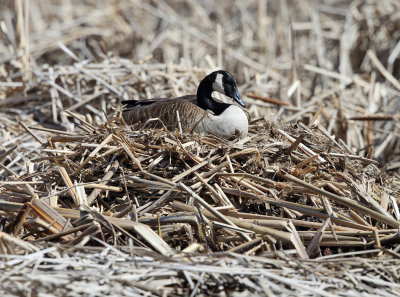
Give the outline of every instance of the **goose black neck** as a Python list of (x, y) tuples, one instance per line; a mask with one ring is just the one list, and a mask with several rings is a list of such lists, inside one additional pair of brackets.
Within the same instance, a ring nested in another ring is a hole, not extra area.
[(213, 84), (213, 80), (208, 77), (207, 77), (203, 79), (199, 85), (197, 92), (197, 98), (198, 106), (205, 110), (209, 109), (210, 110), (214, 112), (214, 114), (219, 115), (224, 111), (231, 105), (226, 103), (216, 101), (213, 99), (211, 95), (213, 91), (212, 84)]

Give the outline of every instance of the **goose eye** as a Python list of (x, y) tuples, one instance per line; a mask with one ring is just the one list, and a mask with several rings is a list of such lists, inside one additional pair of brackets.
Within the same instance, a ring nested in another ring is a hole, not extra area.
[(225, 85), (225, 95), (232, 98), (232, 97), (234, 93), (234, 87), (233, 89), (232, 85), (228, 84), (230, 85)]

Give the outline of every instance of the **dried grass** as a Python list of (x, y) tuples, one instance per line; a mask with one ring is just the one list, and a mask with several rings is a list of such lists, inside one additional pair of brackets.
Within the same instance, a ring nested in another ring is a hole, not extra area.
[[(398, 54), (400, 25), (395, 1), (365, 3), (330, 1), (318, 4), (312, 1), (201, 3), (187, 0), (154, 4), (144, 1), (105, 1), (97, 9), (91, 1), (55, 3), (47, 10), (50, 0), (39, 3), (16, 1), (16, 7), (3, 8), (0, 78), (0, 214), (1, 292), (9, 294), (65, 294), (176, 296), (253, 294), (271, 296), (300, 294), (332, 296), (355, 294), (395, 296), (399, 294), (399, 222), (400, 179)], [(224, 140), (211, 135), (192, 135), (173, 131), (127, 127), (121, 118), (118, 102), (123, 99), (177, 96), (194, 93), (198, 83), (206, 73), (219, 66), (236, 74), (251, 115), (249, 138)], [(34, 289), (24, 284), (27, 280), (38, 284)]]

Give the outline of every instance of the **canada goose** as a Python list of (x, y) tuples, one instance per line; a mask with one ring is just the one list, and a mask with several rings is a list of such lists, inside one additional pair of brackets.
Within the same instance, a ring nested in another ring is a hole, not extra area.
[[(132, 125), (136, 123), (147, 123), (148, 126), (153, 128), (165, 126), (170, 129), (178, 128), (180, 123), (182, 130), (189, 132), (193, 131), (202, 134), (208, 133), (227, 138), (238, 134), (242, 138), (246, 137), (248, 133), (248, 121), (246, 113), (238, 106), (221, 102), (216, 100), (211, 96), (213, 91), (221, 93), (231, 98), (243, 107), (246, 107), (238, 92), (235, 78), (227, 71), (219, 70), (207, 75), (200, 83), (197, 90), (197, 95), (188, 95), (172, 99), (154, 99), (141, 101), (133, 100), (121, 101), (128, 106), (122, 114), (125, 121), (128, 125)], [(148, 121), (156, 118), (160, 120)]]

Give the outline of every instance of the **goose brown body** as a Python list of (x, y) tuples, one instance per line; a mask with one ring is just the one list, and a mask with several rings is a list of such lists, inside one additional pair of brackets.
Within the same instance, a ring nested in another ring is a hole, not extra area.
[(153, 128), (160, 128), (164, 126), (170, 129), (172, 129), (178, 126), (178, 113), (179, 115), (179, 121), (181, 122), (181, 126), (187, 130), (195, 125), (201, 118), (201, 114), (208, 111), (204, 110), (196, 105), (197, 99), (197, 95), (189, 95), (171, 99), (159, 99), (156, 101), (144, 101), (139, 103), (139, 106), (127, 107), (123, 113), (123, 118), (128, 125), (133, 125), (137, 123), (146, 124), (146, 127)]

